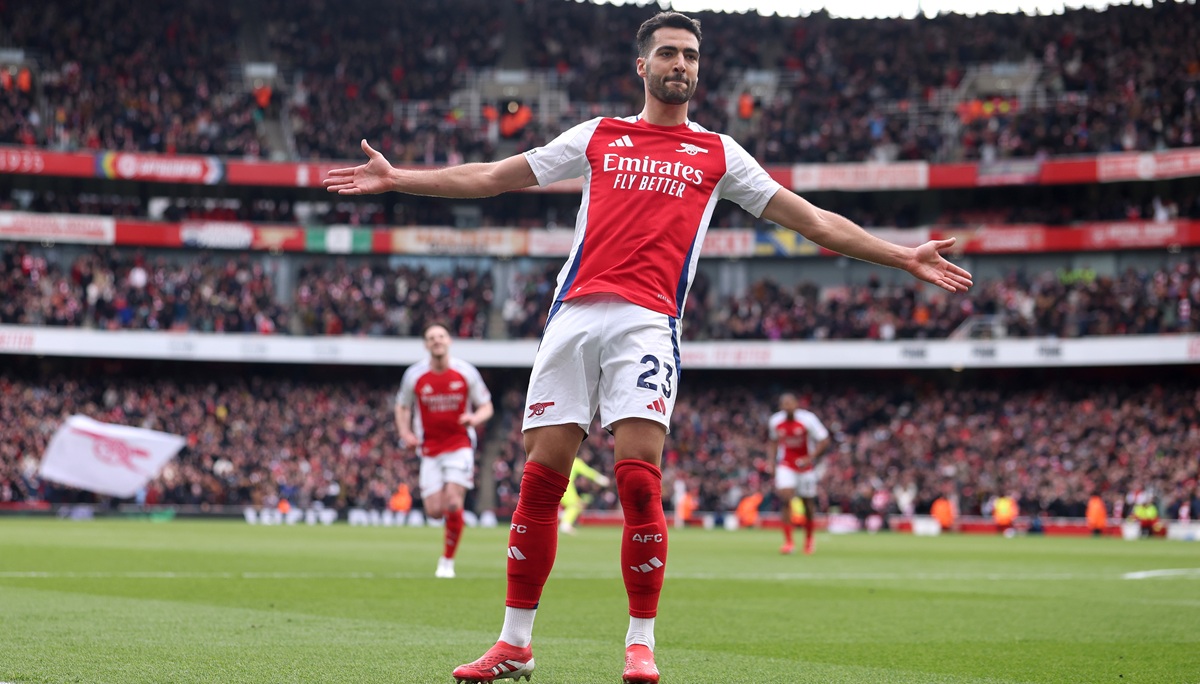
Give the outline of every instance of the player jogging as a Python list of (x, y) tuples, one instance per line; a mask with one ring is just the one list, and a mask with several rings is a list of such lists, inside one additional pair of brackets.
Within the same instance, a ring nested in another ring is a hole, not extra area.
[(830, 444), (829, 432), (814, 413), (800, 408), (797, 398), (793, 393), (784, 393), (780, 399), (780, 410), (771, 416), (768, 423), (769, 439), (769, 452), (775, 456), (775, 485), (780, 503), (781, 524), (786, 541), (779, 551), (785, 555), (795, 552), (791, 503), (798, 494), (804, 504), (805, 518), (805, 554), (813, 554), (818, 474), (816, 467), (817, 461)]
[(611, 483), (609, 478), (590, 466), (581, 458), (577, 456), (574, 460), (571, 470), (568, 476), (568, 485), (561, 502), (562, 508), (559, 530), (563, 533), (574, 534), (574, 523), (586, 506), (586, 501), (578, 491), (575, 483), (578, 477), (586, 478), (602, 487), (608, 487)]
[(367, 164), (331, 171), (323, 183), (329, 191), (352, 195), (394, 191), (454, 198), (479, 197), (583, 176), (583, 190), (572, 249), (564, 266), (532, 370), (523, 429), (528, 457), (509, 534), (506, 611), (498, 642), (479, 659), (453, 670), (458, 683), (526, 678), (535, 670), (531, 644), (534, 619), (557, 549), (558, 511), (575, 455), (597, 410), (603, 427), (613, 434), (617, 493), (624, 513), (620, 561), (630, 614), (623, 679), (626, 684), (658, 682), (654, 630), (668, 549), (659, 464), (680, 380), (680, 319), (713, 208), (721, 198), (731, 199), (753, 214), (790, 228), (818, 244), (850, 256), (901, 269), (955, 293), (971, 286), (970, 274), (939, 256), (954, 240), (932, 241), (913, 249), (878, 239), (843, 217), (819, 209), (778, 184), (730, 137), (708, 131), (687, 119), (688, 103), (697, 87), (701, 34), (699, 23), (679, 13), (663, 11), (638, 28), (636, 69), (645, 86), (645, 107), (637, 117), (592, 119), (568, 130), (547, 145), (501, 161), (431, 170), (395, 169), (363, 140)]
[(434, 324), (425, 329), (424, 341), (430, 357), (408, 368), (403, 376), (395, 407), (395, 419), (401, 441), (405, 446), (415, 448), (420, 458), (419, 486), (427, 518), (444, 518), (444, 551), (438, 562), (435, 577), (455, 578), (454, 558), (463, 530), (463, 506), (466, 491), (473, 488), (474, 470), (475, 429), (490, 419), (494, 411), (490, 393), (477, 369), (467, 362), (449, 357), (450, 335), (445, 326)]

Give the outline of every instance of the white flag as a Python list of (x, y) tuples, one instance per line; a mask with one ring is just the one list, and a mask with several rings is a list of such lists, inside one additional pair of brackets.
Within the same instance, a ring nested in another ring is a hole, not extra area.
[(39, 474), (42, 478), (81, 489), (123, 498), (131, 497), (159, 473), (165, 465), (186, 443), (183, 437), (153, 430), (103, 423), (81, 415), (73, 415), (52, 436), (41, 462)]

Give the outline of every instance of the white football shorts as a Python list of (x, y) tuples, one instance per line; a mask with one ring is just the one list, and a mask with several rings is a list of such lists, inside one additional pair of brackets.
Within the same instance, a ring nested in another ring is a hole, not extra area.
[(677, 393), (679, 377), (679, 320), (631, 303), (614, 295), (594, 295), (564, 302), (553, 309), (534, 362), (527, 398), (523, 430), (550, 425), (578, 424), (586, 434), (598, 410), (602, 425), (606, 430), (619, 420), (634, 417), (656, 421), (668, 429)]
[(473, 489), (474, 459), (474, 451), (469, 446), (434, 456), (421, 458), (419, 477), (419, 487), (423, 498), (441, 491), (447, 483), (458, 484), (469, 490)]
[(794, 489), (797, 495), (803, 498), (813, 498), (817, 496), (818, 475), (814, 469), (803, 472), (798, 472), (787, 466), (777, 463), (775, 475), (775, 483), (776, 489)]

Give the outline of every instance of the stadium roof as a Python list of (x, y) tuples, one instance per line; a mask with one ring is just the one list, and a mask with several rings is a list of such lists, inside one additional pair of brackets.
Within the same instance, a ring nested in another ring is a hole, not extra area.
[[(960, 0), (590, 0), (597, 3), (612, 4), (656, 5), (682, 12), (692, 12), (704, 10), (739, 12), (755, 10), (764, 15), (796, 16), (805, 15), (824, 9), (832, 16), (845, 18), (914, 17), (922, 13), (930, 17), (949, 12), (971, 15), (991, 13), (1010, 13), (1043, 14), (1062, 13), (1064, 9), (1091, 8), (1099, 9), (1112, 5), (1132, 4), (1149, 7), (1154, 0), (974, 0), (965, 3)], [(1175, 0), (1194, 4), (1197, 0)]]

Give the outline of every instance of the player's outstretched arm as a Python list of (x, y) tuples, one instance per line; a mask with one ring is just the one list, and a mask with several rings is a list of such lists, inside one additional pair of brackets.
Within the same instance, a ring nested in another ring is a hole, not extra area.
[(343, 195), (363, 195), (395, 191), (409, 194), (453, 198), (488, 197), (537, 184), (537, 180), (524, 155), (516, 155), (497, 162), (467, 164), (437, 169), (398, 169), (392, 166), (381, 153), (372, 149), (364, 138), (360, 145), (368, 158), (367, 163), (358, 166), (330, 170), (323, 183), (327, 191)]
[(953, 292), (967, 291), (973, 283), (969, 272), (945, 260), (940, 253), (954, 245), (954, 238), (930, 241), (916, 248), (904, 247), (876, 237), (851, 221), (835, 213), (820, 209), (787, 189), (780, 189), (772, 198), (763, 212), (762, 217), (781, 225), (828, 249), (862, 260), (907, 271), (915, 277)]

